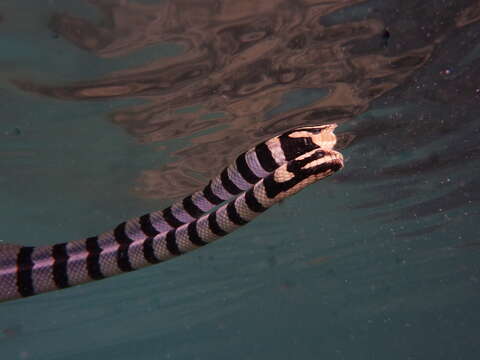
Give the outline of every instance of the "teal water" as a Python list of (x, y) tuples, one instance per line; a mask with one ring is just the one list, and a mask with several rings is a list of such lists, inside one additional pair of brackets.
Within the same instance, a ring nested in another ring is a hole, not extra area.
[(168, 205), (173, 199), (189, 194), (253, 144), (294, 126), (338, 122), (337, 133), (346, 162), (341, 173), (313, 185), (222, 240), (172, 261), (83, 286), (0, 304), (0, 359), (7, 359), (387, 359), (479, 359), (480, 353), (479, 323), (480, 277), (479, 205), (480, 104), (480, 5), (475, 1), (391, 1), (298, 2), (160, 1), (6, 1), (0, 5), (0, 180), (0, 242), (36, 245), (63, 242), (101, 233), (124, 220)]

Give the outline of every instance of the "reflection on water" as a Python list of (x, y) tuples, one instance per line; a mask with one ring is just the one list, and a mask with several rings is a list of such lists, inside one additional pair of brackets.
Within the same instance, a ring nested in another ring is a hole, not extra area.
[[(152, 6), (120, 2), (95, 2), (104, 16), (101, 26), (93, 24), (88, 20), (64, 13), (55, 15), (50, 23), (52, 30), (76, 45), (103, 57), (119, 56), (159, 42), (177, 42), (183, 44), (184, 52), (181, 56), (118, 72), (94, 81), (56, 86), (16, 81), (20, 88), (63, 99), (102, 99), (116, 97), (147, 97), (149, 103), (112, 113), (112, 120), (142, 142), (162, 141), (225, 125), (224, 129), (196, 137), (190, 146), (176, 153), (178, 160), (173, 169), (151, 170), (141, 176), (143, 195), (165, 194), (171, 178), (183, 179), (184, 188), (177, 187), (179, 193), (189, 192), (199, 185), (191, 177), (192, 171), (209, 178), (237, 154), (261, 139), (297, 125), (346, 121), (367, 110), (370, 102), (395, 87), (428, 60), (435, 46), (431, 45), (395, 52), (385, 48), (385, 24), (374, 17), (341, 24), (325, 24), (325, 15), (362, 1), (327, 2), (320, 1), (290, 6), (281, 1), (255, 2), (219, 1), (189, 1), (167, 2)], [(293, 109), (282, 109), (282, 104), (300, 90), (304, 91), (297, 98), (309, 100)], [(184, 110), (196, 105), (195, 112)]]
[[(165, 168), (145, 170), (139, 177), (138, 194), (145, 197), (163, 196), (168, 193), (175, 197), (192, 191), (242, 151), (262, 139), (297, 125), (346, 122), (367, 111), (375, 100), (410, 80), (408, 88), (402, 88), (400, 97), (406, 106), (420, 96), (426, 101), (448, 105), (474, 105), (479, 98), (478, 82), (480, 67), (449, 70), (448, 63), (427, 81), (411, 76), (431, 60), (433, 52), (439, 52), (436, 63), (442, 62), (442, 45), (450, 36), (463, 27), (478, 21), (480, 17), (478, 3), (444, 9), (449, 15), (425, 24), (419, 29), (402, 16), (386, 15), (388, 10), (365, 4), (362, 9), (364, 15), (348, 22), (339, 22), (336, 16), (347, 16), (347, 9), (365, 1), (306, 1), (302, 2), (268, 1), (196, 1), (187, 0), (146, 4), (118, 1), (91, 1), (103, 15), (99, 23), (67, 13), (59, 13), (52, 16), (49, 26), (59, 36), (100, 57), (122, 56), (146, 47), (164, 42), (181, 44), (185, 51), (179, 56), (116, 72), (96, 80), (59, 86), (14, 80), (15, 84), (22, 89), (61, 99), (80, 100), (137, 97), (149, 99), (146, 104), (122, 109), (111, 114), (112, 121), (143, 143), (158, 142), (197, 134), (188, 146), (175, 152), (176, 161)], [(445, 148), (392, 165), (373, 152), (380, 150), (383, 155), (420, 150), (440, 137), (454, 134), (469, 126), (460, 109), (455, 110), (451, 121), (436, 122), (433, 114), (424, 114), (418, 103), (407, 118), (396, 118), (393, 113), (389, 119), (362, 119), (341, 140), (345, 145), (356, 137), (357, 147), (370, 154), (368, 162), (377, 157), (376, 166), (358, 166), (363, 162), (357, 159), (350, 165), (351, 171), (344, 174), (342, 181), (367, 182), (382, 193), (382, 200), (367, 200), (363, 207), (374, 206), (386, 199), (391, 202), (412, 197), (422, 189), (410, 177), (408, 187), (392, 193), (396, 183), (374, 185), (378, 182), (444, 170), (452, 171), (468, 157), (478, 156), (478, 136), (465, 134), (463, 147), (455, 151)], [(464, 203), (459, 195), (474, 188), (477, 181), (469, 181), (433, 200), (416, 202), (389, 215), (398, 219), (431, 215), (446, 202), (451, 208)], [(394, 142), (382, 143), (383, 149), (362, 149), (362, 145), (369, 137), (393, 136)], [(416, 3), (411, 8), (407, 5), (395, 10), (396, 14), (422, 13), (430, 11), (429, 6)], [(171, 178), (176, 181), (172, 194)]]
[[(471, 0), (442, 1), (286, 0), (181, 0), (159, 1), (92, 0), (76, 2), (51, 1), (29, 13), (10, 0), (0, 14), (0, 27), (22, 34), (23, 25), (34, 23), (56, 43), (50, 47), (18, 46), (0, 56), (1, 79), (8, 79), (7, 95), (28, 98), (81, 112), (91, 106), (95, 114), (108, 109), (106, 134), (89, 134), (83, 138), (115, 137), (113, 127), (145, 151), (138, 155), (127, 150), (122, 156), (139, 166), (126, 170), (137, 178), (134, 195), (141, 200), (177, 198), (197, 189), (239, 154), (261, 140), (295, 126), (335, 122), (341, 125), (336, 131), (346, 160), (345, 170), (321, 186), (308, 190), (295, 209), (281, 206), (260, 225), (238, 236), (255, 250), (229, 245), (214, 256), (204, 253), (161, 268), (163, 282), (157, 282), (157, 273), (139, 272), (136, 278), (108, 281), (101, 288), (81, 287), (44, 299), (55, 299), (72, 317), (54, 318), (61, 324), (35, 323), (41, 331), (74, 327), (79, 333), (66, 346), (80, 360), (85, 349), (75, 341), (79, 336), (109, 359), (120, 342), (128, 343), (130, 320), (140, 337), (131, 341), (145, 349), (154, 347), (168, 359), (156, 339), (165, 336), (177, 356), (191, 359), (193, 348), (200, 358), (210, 358), (212, 343), (223, 358), (237, 347), (246, 353), (238, 358), (259, 358), (260, 350), (277, 348), (279, 339), (293, 352), (277, 354), (276, 358), (311, 358), (312, 353), (333, 359), (353, 358), (350, 346), (369, 358), (465, 358), (479, 349), (468, 325), (476, 320), (470, 296), (478, 292), (478, 233), (474, 220), (478, 215), (480, 176), (480, 2)], [(31, 148), (18, 145), (30, 136), (23, 125), (2, 129), (3, 141), (15, 145), (0, 152), (0, 159), (16, 159), (0, 166), (4, 174), (36, 154)], [(111, 167), (86, 180), (76, 171), (70, 178), (81, 188), (97, 182), (108, 189), (107, 175), (123, 180), (123, 157)], [(24, 340), (32, 331), (25, 316), (0, 326), (0, 340)], [(71, 294), (89, 295), (95, 309), (69, 304)], [(37, 72), (49, 51), (48, 63), (61, 59), (61, 66), (42, 77)], [(103, 320), (119, 329), (101, 336), (102, 344), (92, 335)], [(21, 200), (30, 172), (21, 170), (17, 198)], [(210, 313), (212, 307), (242, 316), (221, 318)], [(46, 111), (44, 127), (55, 136), (55, 122)], [(165, 150), (171, 156), (165, 165), (150, 160)], [(136, 352), (122, 346), (122, 358), (136, 358)], [(426, 340), (421, 337), (440, 330), (444, 338)], [(189, 350), (181, 350), (175, 342), (188, 337)], [(14, 62), (32, 55), (36, 65)], [(274, 328), (280, 338), (263, 339)], [(284, 218), (302, 219), (292, 228)], [(92, 200), (85, 211), (91, 211), (99, 205)], [(88, 59), (99, 66), (80, 67)], [(106, 139), (99, 148), (113, 149)], [(40, 304), (48, 315), (48, 300)], [(304, 344), (323, 348), (312, 352)], [(205, 324), (218, 328), (205, 333)], [(51, 181), (43, 167), (39, 174)], [(111, 217), (112, 224), (125, 219)], [(55, 168), (46, 160), (41, 166)], [(105, 124), (105, 117), (92, 120)]]

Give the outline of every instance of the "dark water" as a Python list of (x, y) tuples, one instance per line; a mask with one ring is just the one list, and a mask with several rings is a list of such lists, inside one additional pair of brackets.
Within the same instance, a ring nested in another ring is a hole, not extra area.
[(0, 184), (1, 241), (34, 245), (74, 240), (102, 232), (121, 221), (160, 207), (198, 188), (239, 153), (270, 136), (295, 126), (335, 122), (346, 164), (341, 174), (312, 186), (225, 239), (174, 261), (92, 284), (0, 305), (0, 359), (480, 359), (480, 239), (479, 235), (480, 137), (480, 1), (321, 1), (140, 0), (32, 1), (3, 0), (0, 4)]

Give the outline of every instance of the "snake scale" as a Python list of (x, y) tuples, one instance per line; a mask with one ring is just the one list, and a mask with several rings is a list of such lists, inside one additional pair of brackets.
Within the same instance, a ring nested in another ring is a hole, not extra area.
[(164, 261), (205, 245), (229, 233), (252, 220), (274, 204), (294, 194), (317, 180), (327, 177), (343, 167), (343, 156), (333, 149), (336, 142), (334, 131), (336, 124), (295, 128), (261, 143), (237, 157), (233, 164), (227, 167), (207, 184), (204, 188), (162, 210), (131, 219), (100, 235), (53, 245), (32, 247), (9, 244), (0, 244), (0, 301), (15, 299), (64, 288), (134, 270)]

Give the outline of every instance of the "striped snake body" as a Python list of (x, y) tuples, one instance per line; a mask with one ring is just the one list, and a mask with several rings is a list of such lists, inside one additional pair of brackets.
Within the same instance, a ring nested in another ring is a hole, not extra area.
[(343, 159), (340, 153), (332, 150), (336, 142), (334, 132), (335, 124), (297, 128), (263, 142), (238, 157), (235, 162), (210, 181), (206, 187), (160, 211), (150, 213), (119, 224), (116, 228), (100, 235), (80, 240), (52, 245), (35, 247), (5, 244), (0, 246), (0, 301), (24, 297), (100, 279), (161, 262), (195, 249), (209, 243), (247, 223), (271, 206), (316, 181), (332, 174), (343, 167)]

